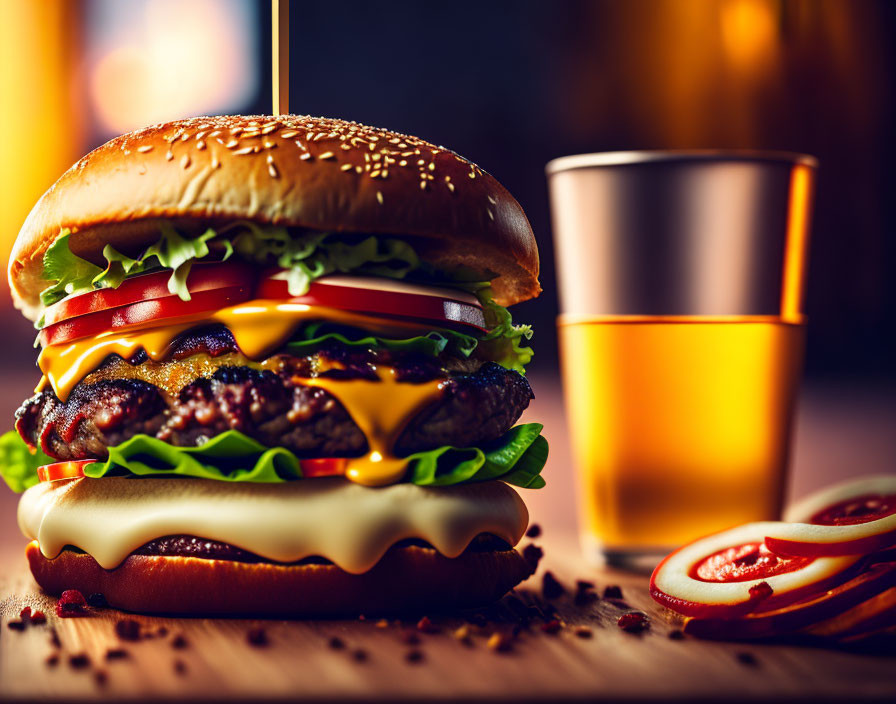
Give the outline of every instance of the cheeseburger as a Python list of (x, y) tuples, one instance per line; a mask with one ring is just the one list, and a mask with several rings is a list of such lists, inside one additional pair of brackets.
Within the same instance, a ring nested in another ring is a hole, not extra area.
[(538, 256), (532, 230), (519, 204), (492, 176), (452, 151), (410, 136), (330, 118), (223, 116), (168, 122), (116, 138), (81, 159), (39, 200), (20, 231), (7, 270), (14, 303), (38, 327), (40, 382), (0, 444), (0, 471), (13, 490), (24, 491), (17, 513), (32, 574), (49, 595), (71, 589), (102, 594), (112, 607), (139, 612), (319, 616), (476, 606), (498, 598), (535, 569), (516, 549), (529, 519), (516, 488), (539, 488), (548, 448), (539, 424), (515, 424), (533, 396), (523, 370), (531, 358), (529, 326), (514, 325), (505, 306), (538, 295)]

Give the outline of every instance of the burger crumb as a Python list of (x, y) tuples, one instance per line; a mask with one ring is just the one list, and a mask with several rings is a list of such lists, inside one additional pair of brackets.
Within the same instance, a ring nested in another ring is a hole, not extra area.
[(526, 536), (530, 538), (537, 538), (541, 536), (542, 530), (539, 524), (532, 524), (526, 532)]
[(182, 676), (186, 674), (188, 669), (186, 663), (180, 659), (176, 659), (173, 664), (173, 668), (175, 673)]
[(109, 662), (126, 659), (128, 659), (130, 656), (129, 652), (125, 649), (121, 648), (111, 648), (107, 650), (105, 656), (105, 660)]
[(750, 667), (758, 667), (759, 663), (756, 657), (752, 653), (748, 652), (737, 652), (735, 655), (736, 660), (741, 664)]
[(388, 628), (389, 624), (389, 621), (385, 619), (380, 619), (375, 624), (377, 628), (383, 629)]
[(86, 600), (81, 592), (77, 590), (64, 590), (58, 600), (55, 607), (57, 616), (64, 618), (71, 617), (75, 617), (87, 615), (87, 604)]
[(53, 653), (45, 658), (45, 663), (47, 667), (53, 668), (59, 665), (60, 657), (58, 653)]
[(408, 663), (417, 664), (422, 662), (425, 658), (424, 654), (421, 650), (417, 649), (412, 649), (405, 654), (405, 659)]
[(471, 636), (471, 630), (469, 625), (465, 624), (456, 629), (453, 634), (456, 639), (461, 641), (465, 640), (469, 640)]
[(91, 663), (89, 656), (85, 653), (79, 653), (70, 656), (68, 660), (69, 666), (73, 669), (83, 669), (89, 667)]
[(19, 619), (10, 620), (7, 624), (7, 626), (10, 630), (17, 631), (24, 631), (26, 626), (25, 622)]
[(354, 661), (359, 662), (366, 662), (368, 659), (368, 654), (366, 650), (358, 648), (354, 650), (351, 655)]
[(167, 628), (163, 626), (158, 628), (155, 632), (155, 636), (158, 637), (163, 638), (167, 636), (169, 632)]
[(333, 636), (329, 639), (328, 643), (328, 647), (335, 650), (340, 650), (345, 648), (345, 643), (341, 638)]
[(41, 625), (47, 623), (47, 618), (43, 611), (36, 610), (31, 613), (30, 622), (35, 625)]
[(646, 630), (649, 626), (649, 622), (645, 614), (638, 612), (628, 612), (620, 616), (617, 621), (618, 628), (630, 633), (637, 633)]
[(604, 588), (603, 594), (603, 599), (623, 599), (623, 593), (621, 587), (614, 585), (609, 585)]
[(185, 649), (189, 647), (189, 642), (183, 634), (179, 633), (172, 639), (171, 643), (171, 647), (177, 650), (181, 650)]
[(542, 581), (542, 594), (545, 599), (550, 600), (558, 598), (566, 593), (566, 589), (556, 578), (551, 571), (547, 571), (543, 574)]
[(105, 687), (108, 681), (108, 673), (104, 670), (96, 670), (94, 673), (94, 680), (99, 687)]
[(20, 611), (19, 616), (22, 620), (27, 622), (31, 618), (32, 614), (32, 610), (30, 606), (26, 606)]
[(593, 637), (592, 629), (587, 626), (576, 626), (573, 632), (576, 636), (583, 639), (589, 639)]
[(580, 606), (584, 606), (597, 600), (598, 596), (594, 591), (595, 586), (594, 583), (588, 580), (580, 580), (582, 579), (576, 581), (576, 592), (574, 598), (575, 605)]
[(410, 629), (405, 629), (402, 631), (401, 638), (402, 642), (408, 645), (416, 645), (420, 643), (420, 638), (418, 634), (414, 631)]
[(674, 629), (668, 633), (668, 638), (671, 640), (675, 640), (677, 641), (684, 640), (685, 636), (684, 632), (679, 629)]
[(774, 593), (772, 587), (767, 582), (763, 581), (749, 588), (749, 595), (752, 600), (762, 600), (770, 597)]
[(494, 632), (489, 638), (487, 642), (487, 647), (496, 652), (509, 652), (512, 648), (512, 637), (506, 634), (498, 632)]
[(136, 642), (140, 640), (141, 636), (141, 626), (138, 621), (131, 619), (120, 619), (115, 625), (115, 633), (120, 640), (128, 642)]
[(559, 620), (555, 619), (547, 621), (541, 625), (541, 631), (547, 634), (553, 635), (558, 633), (561, 630), (562, 626)]
[(523, 549), (522, 554), (523, 558), (532, 571), (532, 573), (536, 571), (540, 562), (544, 555), (543, 549), (533, 543), (529, 543)]
[(428, 616), (424, 616), (416, 623), (416, 629), (420, 632), (430, 634), (439, 633), (441, 629), (432, 622)]
[(266, 630), (260, 627), (256, 627), (249, 630), (246, 637), (249, 644), (255, 647), (265, 647), (269, 645), (269, 641)]
[(51, 646), (58, 649), (62, 647), (61, 641), (55, 628), (50, 629), (50, 642)]
[(88, 605), (94, 608), (100, 608), (100, 609), (108, 607), (108, 603), (105, 596), (101, 593), (94, 593), (87, 596), (87, 601)]

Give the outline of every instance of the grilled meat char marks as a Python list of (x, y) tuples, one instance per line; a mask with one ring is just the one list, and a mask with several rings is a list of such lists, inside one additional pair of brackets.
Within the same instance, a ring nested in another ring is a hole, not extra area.
[[(373, 365), (388, 363), (396, 368), (399, 380), (409, 383), (445, 377), (443, 397), (411, 420), (396, 444), (397, 453), (407, 454), (444, 445), (469, 446), (495, 439), (511, 427), (533, 397), (528, 382), (521, 375), (490, 362), (430, 358), (335, 345), (308, 355), (280, 357), (277, 372), (242, 366), (221, 366), (209, 378), (196, 378), (174, 395), (144, 380), (114, 377), (115, 366), (148, 364), (142, 352), (127, 361), (112, 357), (104, 363), (112, 377), (78, 384), (66, 402), (62, 402), (48, 389), (28, 399), (17, 412), (16, 428), (26, 441), (59, 460), (105, 459), (108, 448), (142, 432), (178, 446), (192, 446), (229, 429), (236, 429), (269, 446), (284, 446), (302, 457), (359, 456), (367, 450), (367, 440), (340, 402), (326, 390), (303, 385), (301, 379), (315, 373), (340, 378), (376, 378)], [(172, 358), (184, 360), (201, 352), (213, 358), (236, 349), (226, 329), (185, 335), (175, 343)]]

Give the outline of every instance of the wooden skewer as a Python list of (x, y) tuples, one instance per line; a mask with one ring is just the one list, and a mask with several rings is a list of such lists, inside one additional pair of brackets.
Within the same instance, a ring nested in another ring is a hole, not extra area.
[(272, 83), (273, 115), (284, 115), (289, 114), (289, 10), (290, 0), (272, 0)]

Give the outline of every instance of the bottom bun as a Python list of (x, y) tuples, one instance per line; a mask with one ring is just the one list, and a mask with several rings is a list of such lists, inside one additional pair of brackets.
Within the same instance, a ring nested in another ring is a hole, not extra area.
[(202, 558), (131, 555), (116, 569), (106, 571), (88, 554), (66, 550), (52, 560), (43, 556), (36, 540), (26, 547), (26, 555), (37, 583), (51, 596), (73, 588), (87, 595), (101, 592), (111, 607), (133, 612), (215, 616), (321, 617), (410, 614), (444, 609), (482, 606), (496, 600), (533, 573), (531, 567), (516, 550), (484, 552), (467, 551), (456, 558), (448, 558), (425, 546), (392, 547), (370, 571), (353, 575), (332, 564), (283, 565), (270, 563), (246, 563)]

